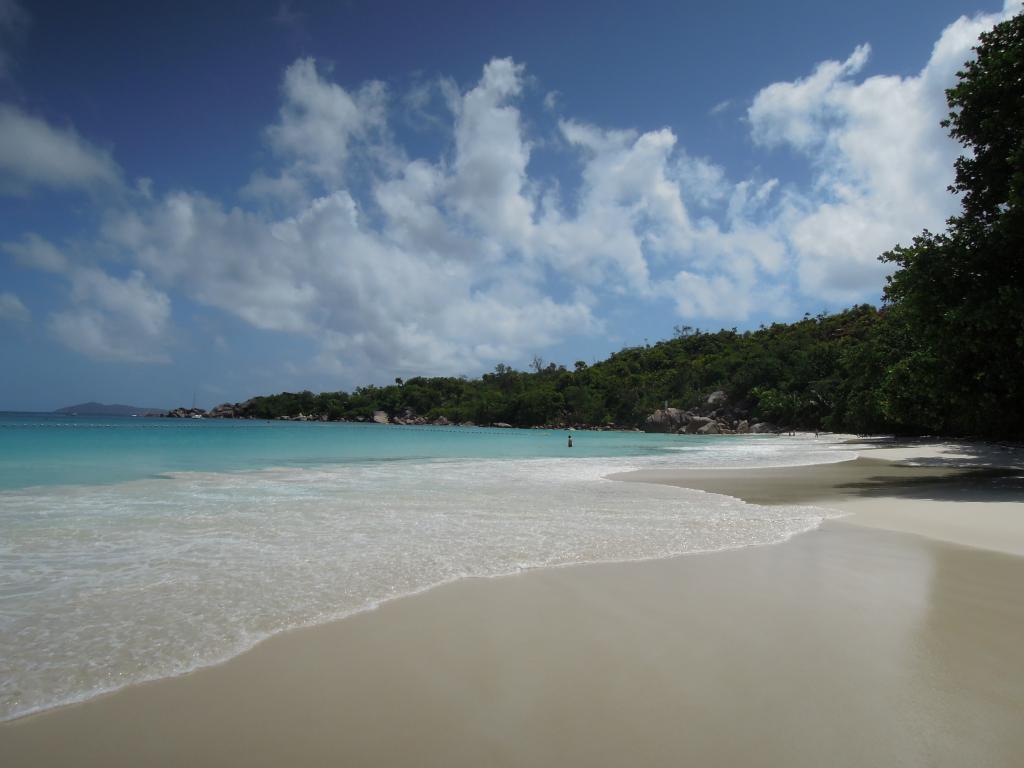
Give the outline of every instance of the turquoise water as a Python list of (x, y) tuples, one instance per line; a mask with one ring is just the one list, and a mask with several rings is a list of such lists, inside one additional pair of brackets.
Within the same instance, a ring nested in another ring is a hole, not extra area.
[[(59, 484), (101, 484), (156, 477), (175, 471), (233, 472), (278, 467), (313, 467), (325, 464), (399, 460), (647, 456), (663, 454), (668, 447), (679, 447), (679, 437), (626, 432), (575, 432), (573, 449), (568, 451), (566, 431), (422, 426), (410, 427), (369, 424), (232, 420), (193, 420), (121, 417), (105, 418), (73, 417), (60, 414), (0, 413), (0, 489)], [(706, 447), (717, 438), (702, 438)]]
[(0, 418), (0, 720), (87, 698), (137, 682), (175, 675), (230, 658), (276, 632), (338, 619), (455, 579), (500, 576), (529, 568), (652, 558), (774, 543), (818, 525), (831, 512), (804, 506), (759, 507), (731, 498), (675, 487), (610, 481), (608, 474), (642, 468), (774, 466), (831, 462), (852, 456), (828, 439), (774, 437), (694, 437), (577, 431), (570, 451), (563, 431), (381, 426), (354, 424), (65, 417), (52, 414), (2, 414)]

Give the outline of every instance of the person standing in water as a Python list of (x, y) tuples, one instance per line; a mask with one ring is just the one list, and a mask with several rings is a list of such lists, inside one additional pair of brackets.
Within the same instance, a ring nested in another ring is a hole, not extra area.
[(573, 447), (573, 437), (570, 433), (568, 436), (567, 445), (568, 449)]

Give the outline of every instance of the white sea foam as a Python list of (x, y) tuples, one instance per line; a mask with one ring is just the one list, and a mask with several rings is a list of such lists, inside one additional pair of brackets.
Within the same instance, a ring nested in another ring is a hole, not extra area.
[(777, 542), (818, 525), (828, 512), (810, 507), (759, 507), (726, 497), (664, 486), (616, 483), (602, 478), (609, 473), (659, 465), (746, 466), (841, 460), (850, 456), (820, 443), (766, 441), (665, 458), (392, 461), (309, 469), (284, 468), (241, 473), (187, 473), (105, 486), (40, 487), (0, 493), (0, 716), (6, 719), (149, 679), (177, 674), (231, 657), (275, 632), (338, 618), (463, 576), (491, 577), (533, 567), (653, 558)]

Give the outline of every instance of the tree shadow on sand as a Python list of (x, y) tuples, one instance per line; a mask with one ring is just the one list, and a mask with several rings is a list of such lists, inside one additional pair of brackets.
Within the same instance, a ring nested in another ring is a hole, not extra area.
[(950, 459), (948, 464), (929, 464), (928, 467), (949, 466), (949, 472), (938, 475), (931, 473), (921, 477), (914, 477), (903, 474), (879, 474), (859, 481), (837, 484), (837, 488), (847, 495), (866, 497), (900, 497), (912, 499), (943, 501), (1000, 502), (1024, 502), (1024, 469), (997, 467), (963, 468)]

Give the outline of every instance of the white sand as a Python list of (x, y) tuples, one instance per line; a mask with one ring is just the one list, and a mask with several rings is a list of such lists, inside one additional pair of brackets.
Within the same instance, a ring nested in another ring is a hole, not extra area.
[(848, 498), (831, 503), (838, 508), (853, 515), (847, 521), (860, 525), (917, 534), (936, 539), (1024, 556), (1024, 495), (1020, 491), (1024, 475), (1024, 455), (1019, 448), (990, 444), (923, 440), (890, 446), (886, 441), (864, 443), (853, 447), (860, 455), (910, 466), (968, 469), (1005, 468), (1020, 470), (1018, 474), (1002, 478), (991, 478), (986, 482), (967, 487), (947, 488), (940, 499), (933, 492), (919, 499), (905, 492), (896, 496)]
[(758, 504), (803, 503), (833, 508), (851, 515), (844, 520), (858, 525), (916, 534), (939, 540), (1024, 556), (1024, 452), (1020, 447), (981, 443), (921, 440), (857, 439), (845, 447), (858, 453), (857, 460), (816, 466), (768, 469), (688, 470), (660, 470), (625, 473), (613, 476), (619, 480), (664, 483), (730, 495)]

